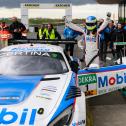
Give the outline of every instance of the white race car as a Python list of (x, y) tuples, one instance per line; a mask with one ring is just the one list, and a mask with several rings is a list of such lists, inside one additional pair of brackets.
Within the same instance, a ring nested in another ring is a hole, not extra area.
[(66, 56), (63, 50), (60, 46), (51, 45), (47, 44), (21, 44), (17, 45), (12, 45), (1, 49), (0, 54), (0, 126), (6, 126), (4, 125), (11, 126), (86, 126), (85, 96), (84, 93), (79, 90), (78, 86), (76, 70), (76, 64), (72, 61), (70, 61), (68, 56)]

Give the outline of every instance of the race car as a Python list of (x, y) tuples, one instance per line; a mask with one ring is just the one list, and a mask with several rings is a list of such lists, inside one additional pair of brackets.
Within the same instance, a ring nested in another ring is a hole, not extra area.
[(8, 126), (79, 126), (85, 126), (86, 124), (85, 95), (78, 87), (76, 63), (70, 60), (69, 56), (65, 54), (62, 47), (54, 45), (48, 44), (33, 44), (24, 44), (12, 45), (4, 48), (0, 50), (0, 110), (0, 125), (3, 126), (7, 125)]

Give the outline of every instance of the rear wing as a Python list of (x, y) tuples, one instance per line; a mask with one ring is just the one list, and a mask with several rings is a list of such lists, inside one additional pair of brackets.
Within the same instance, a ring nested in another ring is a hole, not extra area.
[(36, 44), (52, 44), (56, 45), (63, 44), (77, 44), (77, 40), (68, 40), (64, 39), (58, 40), (52, 40), (46, 39), (46, 40), (32, 39), (9, 39), (8, 41), (8, 45), (21, 44), (29, 44), (27, 43)]

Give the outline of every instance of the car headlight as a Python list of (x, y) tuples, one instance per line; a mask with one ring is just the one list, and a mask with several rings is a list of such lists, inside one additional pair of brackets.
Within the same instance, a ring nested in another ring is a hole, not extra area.
[(71, 119), (72, 121), (73, 111), (73, 106), (71, 106), (69, 107), (62, 112), (56, 119), (51, 122), (48, 126), (66, 126), (70, 125)]

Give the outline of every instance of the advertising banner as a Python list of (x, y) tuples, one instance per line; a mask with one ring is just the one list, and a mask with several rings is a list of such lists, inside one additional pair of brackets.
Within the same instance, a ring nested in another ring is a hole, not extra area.
[(84, 91), (87, 97), (91, 97), (93, 96), (105, 94), (109, 92), (110, 92), (120, 89), (124, 87), (126, 87), (126, 65), (118, 65), (114, 66), (110, 66), (105, 68), (101, 68), (96, 70), (80, 70), (78, 76), (78, 84), (82, 91)]

